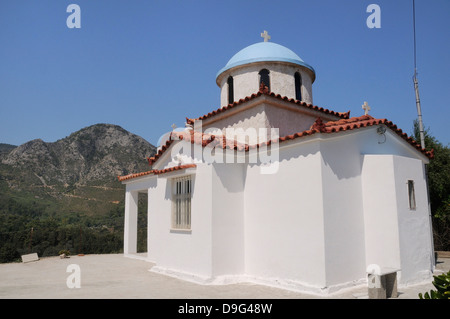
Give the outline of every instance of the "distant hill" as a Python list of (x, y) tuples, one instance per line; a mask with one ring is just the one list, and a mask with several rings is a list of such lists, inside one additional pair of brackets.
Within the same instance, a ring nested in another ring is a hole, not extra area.
[(8, 144), (0, 144), (0, 201), (10, 197), (18, 201), (38, 202), (45, 205), (49, 211), (58, 212), (77, 212), (90, 214), (100, 214), (106, 212), (123, 200), (124, 196), (124, 186), (118, 182), (117, 176), (149, 169), (146, 158), (154, 155), (156, 148), (144, 139), (127, 131), (119, 126), (108, 124), (97, 124), (82, 129), (56, 142), (48, 143), (40, 139), (33, 140), (16, 147)]
[(8, 153), (12, 150), (17, 147), (17, 146), (9, 144), (1, 143), (0, 144), (0, 157), (2, 154), (6, 154)]

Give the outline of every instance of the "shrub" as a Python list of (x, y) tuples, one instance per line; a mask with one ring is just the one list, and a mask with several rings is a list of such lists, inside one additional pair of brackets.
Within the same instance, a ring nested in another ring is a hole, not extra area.
[(437, 290), (430, 290), (430, 292), (425, 292), (425, 294), (419, 293), (419, 298), (422, 299), (450, 299), (450, 271), (445, 274), (444, 274), (437, 276), (432, 276), (434, 277), (434, 281), (432, 282), (434, 286)]

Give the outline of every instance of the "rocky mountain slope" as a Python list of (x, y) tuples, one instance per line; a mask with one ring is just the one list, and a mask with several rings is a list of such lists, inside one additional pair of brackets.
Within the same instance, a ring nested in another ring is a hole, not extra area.
[(4, 198), (10, 196), (24, 200), (45, 202), (52, 210), (74, 211), (83, 212), (92, 214), (109, 209), (111, 205), (118, 204), (123, 200), (124, 188), (117, 180), (117, 176), (149, 169), (146, 158), (153, 155), (156, 148), (144, 139), (125, 130), (119, 126), (108, 124), (97, 124), (82, 129), (67, 137), (51, 143), (44, 142), (40, 139), (33, 140), (17, 147), (11, 145), (3, 144), (0, 154), (0, 192)]
[(17, 146), (9, 144), (1, 143), (0, 144), (0, 156), (1, 158), (2, 154), (6, 154), (10, 152), (13, 149), (17, 147)]

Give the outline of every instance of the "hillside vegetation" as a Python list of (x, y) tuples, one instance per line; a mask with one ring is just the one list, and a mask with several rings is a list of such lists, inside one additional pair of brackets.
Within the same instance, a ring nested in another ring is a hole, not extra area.
[[(39, 256), (57, 255), (60, 250), (65, 249), (75, 253), (107, 253), (120, 252), (123, 246), (124, 187), (117, 179), (117, 175), (149, 170), (146, 158), (155, 154), (155, 147), (140, 137), (131, 133), (116, 125), (98, 124), (80, 130), (63, 139), (50, 143), (37, 139), (18, 146), (0, 144), (0, 262), (7, 262), (20, 259), (20, 255), (31, 252), (37, 252)], [(145, 220), (145, 201), (143, 201), (140, 221)], [(140, 238), (139, 246), (145, 244), (145, 238)]]

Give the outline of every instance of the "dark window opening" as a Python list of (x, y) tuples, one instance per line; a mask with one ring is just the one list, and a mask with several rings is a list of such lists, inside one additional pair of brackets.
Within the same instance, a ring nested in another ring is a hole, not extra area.
[(300, 100), (302, 100), (301, 90), (302, 82), (301, 76), (299, 72), (296, 72), (295, 75), (295, 92), (296, 100), (302, 101)]
[(269, 70), (265, 69), (263, 69), (259, 72), (260, 80), (260, 86), (262, 82), (263, 84), (264, 82), (265, 87), (266, 85), (270, 93), (270, 83)]
[(228, 104), (232, 104), (234, 101), (234, 94), (233, 77), (231, 76), (229, 76), (227, 81), (228, 87)]
[(408, 180), (408, 188), (409, 206), (410, 210), (415, 210), (416, 208), (415, 192), (414, 187), (414, 181), (412, 180)]

